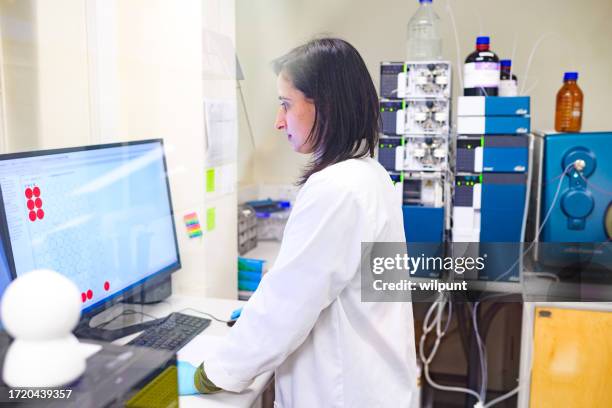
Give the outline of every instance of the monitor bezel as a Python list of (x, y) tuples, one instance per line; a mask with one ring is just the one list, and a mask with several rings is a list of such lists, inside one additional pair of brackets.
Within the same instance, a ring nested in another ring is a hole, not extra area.
[[(89, 306), (82, 308), (80, 318), (91, 317), (131, 296), (138, 295), (146, 283), (155, 285), (163, 283), (174, 272), (181, 268), (181, 261), (178, 243), (172, 198), (163, 138), (152, 139), (139, 140), (91, 145), (84, 146), (30, 151), (0, 154), (0, 161), (19, 159), (94, 150), (99, 150), (143, 144), (159, 144), (162, 150), (162, 159), (166, 185), (174, 243), (177, 257), (175, 262), (152, 274)], [(17, 275), (10, 239), (2, 189), (0, 184), (0, 233), (3, 239), (8, 263), (12, 279), (16, 279)]]

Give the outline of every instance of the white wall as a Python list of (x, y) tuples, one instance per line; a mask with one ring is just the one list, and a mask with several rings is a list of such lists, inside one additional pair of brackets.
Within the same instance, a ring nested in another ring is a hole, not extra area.
[(76, 2), (72, 0), (61, 0), (52, 2), (36, 1), (36, 35), (38, 70), (38, 98), (39, 122), (38, 147), (49, 148), (79, 145), (90, 141), (89, 91), (87, 61), (87, 47), (85, 11), (85, 2)]
[[(15, 135), (13, 146), (8, 146), (8, 141), (5, 134), (2, 135), (3, 140), (1, 144), (4, 150), (20, 150), (29, 146), (35, 146), (38, 132), (38, 120), (31, 120), (38, 117), (37, 100), (37, 88), (36, 55), (34, 27), (32, 22), (34, 11), (34, 5), (29, 2), (0, 2), (0, 31), (2, 38), (2, 83), (1, 81), (3, 131)], [(5, 101), (9, 100), (16, 101), (7, 107)]]
[[(473, 49), (476, 35), (490, 35), (492, 49), (502, 58), (510, 58), (515, 44), (517, 48), (512, 62), (521, 87), (524, 83), (532, 96), (532, 128), (542, 130), (553, 129), (555, 96), (561, 84), (563, 71), (576, 70), (580, 73), (579, 83), (585, 94), (583, 131), (612, 130), (609, 118), (609, 96), (612, 92), (612, 46), (612, 2), (608, 0), (591, 0), (584, 2), (565, 0), (523, 0), (511, 1), (489, 0), (434, 0), (434, 7), (441, 19), (443, 27), (443, 54), (457, 69), (457, 54), (447, 5), (451, 4), (455, 15), (460, 51), (460, 64)], [(341, 37), (352, 43), (361, 53), (378, 89), (380, 61), (404, 60), (406, 24), (418, 6), (418, 0), (326, 0), (237, 0), (237, 40), (238, 54), (246, 76), (243, 86), (257, 145), (257, 150), (245, 148), (250, 141), (242, 120), (240, 131), (240, 183), (289, 183), (294, 181), (305, 159), (291, 152), (285, 139), (272, 128), (277, 105), (275, 79), (269, 61), (316, 35), (327, 34)], [(526, 79), (526, 67), (533, 45), (542, 35), (546, 35), (532, 60), (531, 68)]]
[[(233, 38), (233, 2), (189, 0), (178, 3), (171, 1), (133, 0), (129, 2), (117, 2), (117, 19), (118, 41), (117, 52), (119, 87), (118, 138), (124, 140), (162, 137), (165, 141), (182, 266), (181, 271), (174, 276), (175, 290), (182, 293), (235, 298), (237, 289), (236, 276), (236, 193), (214, 198), (206, 196), (204, 163), (206, 151), (203, 98), (207, 96), (235, 98), (235, 81), (203, 80), (202, 47), (202, 29), (207, 28), (219, 31)], [(204, 233), (202, 238), (189, 239), (186, 234), (182, 216), (193, 211), (198, 214)], [(206, 233), (206, 209), (216, 207), (216, 229)], [(215, 15), (216, 27), (210, 25), (211, 15)]]

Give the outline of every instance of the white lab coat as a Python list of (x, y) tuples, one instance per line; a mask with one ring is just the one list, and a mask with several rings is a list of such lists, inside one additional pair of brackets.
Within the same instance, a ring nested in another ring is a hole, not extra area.
[(372, 303), (361, 302), (360, 279), (361, 242), (405, 242), (401, 209), (388, 174), (378, 162), (371, 158), (347, 160), (331, 166), (311, 176), (299, 193), (287, 224), (277, 260), (245, 307), (239, 320), (226, 337), (223, 345), (213, 358), (204, 362), (205, 370), (210, 380), (223, 389), (238, 392), (246, 388), (259, 373), (275, 369), (275, 405), (285, 408), (343, 407), (409, 407), (412, 394), (416, 387), (416, 361), (412, 309), (411, 303), (388, 302)]

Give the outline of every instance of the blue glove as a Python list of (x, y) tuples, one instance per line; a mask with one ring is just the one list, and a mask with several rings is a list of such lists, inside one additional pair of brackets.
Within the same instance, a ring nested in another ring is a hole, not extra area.
[(196, 367), (189, 363), (184, 361), (177, 361), (178, 379), (178, 391), (179, 395), (188, 395), (199, 394), (199, 391), (196, 389), (195, 384), (194, 376), (197, 369)]
[(238, 319), (240, 316), (243, 309), (243, 307), (240, 307), (232, 312), (230, 319), (233, 320)]

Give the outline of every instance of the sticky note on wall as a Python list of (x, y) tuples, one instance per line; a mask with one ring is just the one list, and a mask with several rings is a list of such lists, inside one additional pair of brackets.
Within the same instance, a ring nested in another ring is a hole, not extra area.
[(214, 230), (216, 223), (216, 212), (215, 207), (212, 207), (207, 209), (206, 220), (206, 231), (210, 231)]
[(206, 192), (209, 193), (213, 193), (215, 190), (215, 168), (210, 168), (206, 170)]
[(193, 212), (192, 213), (186, 214), (183, 218), (189, 238), (194, 238), (200, 236), (202, 236), (202, 232), (197, 213)]

